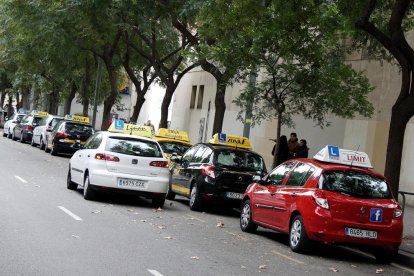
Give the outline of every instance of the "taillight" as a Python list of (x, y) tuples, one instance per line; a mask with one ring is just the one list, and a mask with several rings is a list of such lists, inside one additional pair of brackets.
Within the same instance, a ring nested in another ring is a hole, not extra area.
[(401, 209), (395, 209), (393, 215), (394, 218), (398, 218), (398, 217), (402, 216), (403, 212)]
[(99, 153), (95, 155), (95, 159), (100, 160), (110, 161), (114, 162), (118, 162), (121, 160), (116, 156), (107, 154), (103, 154)]
[(66, 138), (70, 135), (64, 132), (57, 132), (56, 134), (56, 138)]
[(315, 191), (312, 195), (312, 197), (316, 204), (321, 207), (325, 209), (329, 209), (329, 205), (328, 201), (325, 196), (322, 192)]
[(149, 166), (160, 167), (168, 167), (168, 163), (165, 161), (153, 161), (149, 163)]
[(26, 131), (33, 131), (33, 127), (31, 126), (26, 126)]
[(212, 177), (210, 178), (215, 178), (215, 167), (210, 165), (203, 165), (202, 170), (202, 174), (205, 176)]

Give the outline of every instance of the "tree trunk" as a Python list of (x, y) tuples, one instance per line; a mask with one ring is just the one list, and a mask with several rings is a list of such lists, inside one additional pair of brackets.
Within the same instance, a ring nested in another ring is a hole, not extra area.
[(0, 103), (0, 108), (3, 109), (5, 100), (6, 92), (4, 91), (1, 92)]
[(30, 88), (31, 87), (25, 86), (23, 87), (22, 88), (21, 107), (22, 107), (28, 110), (30, 109), (29, 104), (29, 96), (31, 91)]
[(115, 67), (112, 62), (112, 58), (105, 54), (104, 59), (104, 60), (107, 70), (110, 83), (111, 91), (110, 95), (105, 99), (104, 104), (103, 117), (102, 119), (101, 130), (107, 130), (110, 125), (109, 122), (111, 120), (111, 116), (110, 118), (112, 108), (118, 96), (118, 92)]
[(18, 112), (21, 106), (20, 105), (20, 96), (18, 91), (16, 94), (16, 111)]
[(226, 109), (225, 96), (227, 84), (228, 83), (216, 78), (217, 82), (216, 87), (215, 108), (215, 115), (213, 124), (212, 135), (216, 134), (217, 133), (222, 132), (224, 117)]
[(10, 118), (13, 113), (13, 105), (12, 107), (13, 99), (13, 94), (12, 96), (9, 92), (8, 97), (9, 95), (8, 102), (8, 108), (7, 113), (8, 111), (8, 117)]
[(167, 86), (164, 98), (163, 99), (162, 105), (161, 108), (161, 119), (159, 124), (159, 128), (168, 128), (168, 112), (169, 106), (171, 102), (174, 91), (175, 89), (173, 88), (175, 87)]
[(133, 114), (130, 120), (132, 122), (137, 122), (140, 111), (145, 101), (145, 97), (142, 97), (138, 96), (134, 108)]
[(58, 113), (59, 101), (59, 92), (58, 92), (55, 87), (50, 95), (49, 93), (49, 100), (48, 98), (49, 104), (47, 112), (55, 115)]
[(77, 91), (77, 87), (75, 83), (73, 81), (72, 84), (70, 92), (65, 101), (64, 110), (64, 114), (70, 114), (71, 109), (71, 105), (73, 100), (75, 97)]
[(280, 144), (281, 128), (282, 123), (281, 125), (282, 119), (281, 121), (282, 115), (282, 114), (280, 111), (277, 118), (277, 125), (276, 142), (276, 147), (274, 152), (272, 165), (272, 169), (276, 167), (277, 163), (277, 155), (279, 148)]
[(403, 148), (404, 136), (407, 124), (410, 119), (413, 115), (414, 95), (413, 95), (400, 102), (398, 102), (393, 106), (390, 125), (386, 158), (385, 173), (384, 173), (392, 187), (393, 192), (395, 197), (398, 196), (401, 166), (402, 160)]

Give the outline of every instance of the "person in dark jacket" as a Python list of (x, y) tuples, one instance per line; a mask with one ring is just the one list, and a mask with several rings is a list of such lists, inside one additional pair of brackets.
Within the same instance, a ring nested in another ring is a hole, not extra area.
[(307, 141), (305, 139), (301, 139), (299, 143), (298, 150), (297, 148), (297, 153), (295, 157), (298, 158), (308, 158), (308, 154), (309, 148), (307, 146)]
[[(279, 147), (277, 151), (277, 159), (276, 166), (280, 165), (282, 163), (290, 158), (290, 155), (287, 141), (287, 137), (284, 135), (282, 135), (279, 140)], [(274, 155), (276, 150), (276, 143), (272, 151), (272, 155)]]

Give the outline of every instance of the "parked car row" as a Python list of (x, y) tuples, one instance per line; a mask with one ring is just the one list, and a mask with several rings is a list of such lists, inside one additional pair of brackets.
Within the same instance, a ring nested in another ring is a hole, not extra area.
[[(163, 207), (165, 199), (174, 200), (177, 195), (189, 198), (189, 209), (199, 211), (213, 204), (241, 208), (240, 227), (243, 232), (254, 232), (259, 226), (288, 234), (290, 248), (296, 252), (306, 252), (314, 242), (353, 244), (370, 248), (379, 262), (390, 262), (396, 254), (401, 243), (403, 227), (402, 212), (384, 176), (373, 171), (368, 155), (362, 152), (351, 151), (332, 146), (326, 146), (311, 159), (294, 159), (286, 161), (268, 173), (263, 158), (253, 151), (247, 138), (218, 133), (207, 143), (201, 143), (191, 146), (186, 132), (161, 129), (154, 138), (149, 127), (127, 124), (120, 120), (115, 120), (107, 131), (95, 132), (89, 124), (88, 118), (73, 116), (61, 117), (46, 115), (40, 120), (27, 115), (21, 119), (16, 115), (12, 119), (15, 125), (12, 136), (20, 132), (19, 138), (24, 142), (32, 132), (31, 144), (54, 154), (63, 152), (74, 154), (70, 160), (67, 178), (67, 188), (73, 190), (79, 186), (83, 187), (85, 200), (93, 199), (98, 191), (123, 192), (132, 193), (152, 199), (153, 207)], [(29, 125), (38, 126), (30, 131)], [(11, 128), (10, 123), (7, 130), (7, 136)]]

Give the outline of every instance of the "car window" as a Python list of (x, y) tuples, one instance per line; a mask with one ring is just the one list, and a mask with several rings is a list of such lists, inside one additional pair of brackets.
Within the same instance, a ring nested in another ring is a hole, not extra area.
[(264, 161), (261, 156), (251, 152), (244, 151), (240, 151), (233, 149), (223, 149), (215, 152), (214, 161), (213, 161), (215, 165), (220, 166), (239, 169), (241, 168), (250, 171), (264, 171), (265, 169)]
[(202, 163), (208, 163), (210, 160), (211, 153), (213, 152), (212, 149), (207, 147), (202, 156), (201, 164)]
[(387, 184), (384, 179), (379, 178), (371, 175), (353, 171), (329, 171), (322, 174), (322, 189), (355, 197), (360, 198), (371, 198), (369, 199), (378, 198), (391, 198), (391, 193)]
[(32, 117), (28, 115), (24, 116), (23, 119), (22, 117), (20, 121), (22, 124), (29, 123), (30, 123)]
[(103, 138), (102, 134), (97, 133), (89, 138), (85, 144), (84, 149), (98, 149), (102, 142)]
[(43, 118), (42, 119), (39, 124), (39, 126), (43, 126), (46, 125), (48, 118), (47, 116)]
[(23, 114), (19, 115), (17, 115), (16, 120), (18, 122), (20, 122), (23, 118), (25, 115)]
[(204, 152), (207, 150), (207, 147), (202, 145), (202, 147), (201, 145), (195, 154), (194, 155), (194, 159), (193, 157), (192, 162), (197, 163), (201, 162), (202, 161)]
[(66, 123), (66, 127), (65, 128), (67, 133), (72, 134), (72, 133), (81, 134), (92, 135), (94, 132), (92, 127), (88, 125), (78, 124), (70, 123)]
[(32, 116), (33, 120), (32, 118), (33, 124), (39, 125), (39, 124), (42, 120), (42, 118), (40, 117), (35, 117), (33, 118)]
[(268, 175), (267, 179), (267, 183), (270, 185), (280, 185), (284, 182), (283, 181), (288, 173), (294, 165), (296, 163), (292, 162), (288, 162), (280, 165), (276, 168)]
[(194, 158), (194, 155), (197, 151), (199, 149), (200, 145), (197, 145), (193, 147), (188, 150), (187, 151), (184, 155), (182, 159), (184, 163), (185, 162), (192, 162), (193, 156)]
[(50, 127), (51, 125), (51, 128), (54, 128), (56, 125), (57, 124), (64, 119), (60, 118), (53, 118), (49, 124)]
[(127, 137), (121, 137), (113, 136), (108, 138), (106, 145), (106, 150), (111, 152), (124, 154), (129, 155), (145, 157), (163, 157), (162, 152), (160, 148), (156, 142)]
[(175, 153), (180, 156), (181, 156), (191, 147), (177, 143), (171, 142), (159, 142), (160, 145), (163, 150), (163, 152), (167, 154), (171, 154)]
[(304, 186), (309, 177), (312, 175), (315, 170), (313, 167), (308, 164), (303, 163), (299, 163), (294, 169), (290, 175), (289, 178), (286, 183), (287, 186)]

